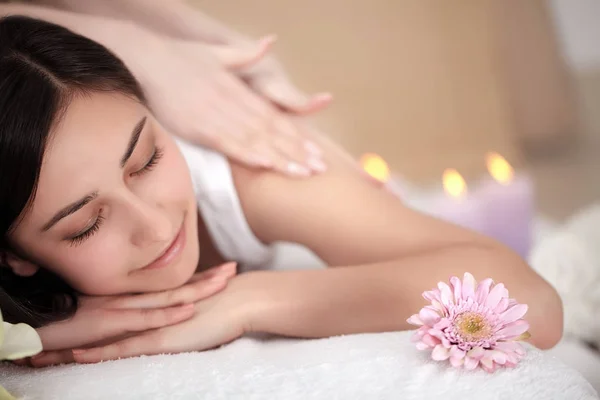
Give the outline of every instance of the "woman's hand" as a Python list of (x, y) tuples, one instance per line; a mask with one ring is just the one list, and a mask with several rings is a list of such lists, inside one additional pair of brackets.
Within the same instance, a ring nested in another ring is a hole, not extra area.
[(76, 313), (72, 318), (37, 329), (42, 341), (44, 352), (31, 358), (31, 364), (36, 367), (72, 361), (71, 349), (96, 345), (100, 343), (113, 342), (136, 333), (149, 331), (180, 323), (194, 317), (194, 303), (215, 295), (226, 287), (230, 278), (236, 274), (236, 263), (227, 263), (194, 275), (190, 282), (178, 288), (161, 292), (122, 296), (86, 297), (80, 298), (81, 304)]
[(51, 364), (74, 362), (83, 363), (90, 363), (142, 355), (149, 355), (165, 353), (176, 353), (211, 349), (232, 341), (241, 336), (246, 332), (250, 322), (250, 317), (258, 308), (247, 285), (243, 283), (245, 276), (232, 278), (227, 288), (215, 295), (196, 303), (193, 317), (176, 324), (135, 334), (122, 340), (118, 340), (108, 344), (86, 349), (76, 349), (71, 352), (59, 351), (46, 353), (43, 359), (35, 358), (31, 361), (34, 366), (43, 366)]

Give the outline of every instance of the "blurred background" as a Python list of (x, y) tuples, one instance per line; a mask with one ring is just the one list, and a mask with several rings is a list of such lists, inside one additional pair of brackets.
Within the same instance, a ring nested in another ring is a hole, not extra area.
[(595, 39), (600, 37), (600, 0), (455, 0), (305, 0), (298, 2), (272, 0), (232, 1), (191, 0), (197, 6), (239, 30), (255, 36), (276, 32), (279, 38), (275, 51), (299, 86), (308, 91), (331, 91), (335, 97), (333, 106), (317, 118), (317, 125), (336, 139), (357, 157), (372, 151), (385, 159), (394, 173), (416, 184), (439, 183), (445, 168), (455, 168), (470, 181), (486, 175), (485, 154), (491, 150), (500, 153), (518, 170), (528, 171), (535, 179), (537, 209), (558, 222), (600, 197), (596, 174), (600, 164), (600, 84), (600, 46)]

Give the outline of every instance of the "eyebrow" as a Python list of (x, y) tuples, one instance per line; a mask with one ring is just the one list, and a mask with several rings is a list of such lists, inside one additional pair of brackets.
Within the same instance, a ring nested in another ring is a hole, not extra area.
[(126, 150), (121, 159), (120, 164), (121, 168), (123, 168), (132, 155), (138, 143), (141, 134), (147, 119), (147, 117), (143, 117), (135, 126), (133, 130)]
[[(96, 191), (68, 205), (57, 212), (42, 228), (42, 232), (46, 232), (62, 219), (76, 212), (98, 197), (98, 192)], [(120, 167), (123, 168), (132, 155), (139, 141), (140, 136), (146, 123), (147, 117), (143, 117), (135, 126), (132, 131), (126, 150), (120, 161)]]

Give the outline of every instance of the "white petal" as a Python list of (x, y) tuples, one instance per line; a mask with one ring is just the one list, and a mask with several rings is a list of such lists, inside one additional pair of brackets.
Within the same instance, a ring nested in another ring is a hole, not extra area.
[(498, 304), (502, 298), (506, 290), (505, 289), (504, 285), (502, 283), (498, 283), (498, 284), (494, 286), (492, 290), (490, 292), (486, 300), (485, 304), (489, 309), (493, 309), (498, 306)]
[(466, 352), (460, 349), (455, 345), (451, 347), (450, 352), (450, 356), (451, 358), (464, 359), (466, 355)]
[(494, 350), (490, 350), (492, 351), (487, 351), (492, 354), (491, 355), (492, 360), (496, 363), (500, 365), (504, 365), (506, 363), (507, 359), (507, 355), (504, 353), (500, 351)]
[(441, 361), (445, 360), (449, 358), (449, 349), (445, 347), (442, 345), (438, 345), (433, 349), (432, 354), (432, 359), (437, 361)]
[(432, 348), (426, 344), (422, 342), (418, 342), (417, 344), (416, 342), (416, 348), (419, 350), (424, 350)]
[(0, 349), (0, 360), (13, 360), (22, 358), (32, 356), (42, 351), (42, 344), (40, 338), (35, 329), (28, 325), (22, 323), (14, 325), (4, 322), (3, 321), (4, 331), (4, 340)]
[[(3, 400), (16, 400), (16, 398), (14, 397), (9, 393), (1, 386), (0, 387), (0, 399)], [(1, 323), (3, 321), (0, 321), (0, 325)]]
[(493, 311), (497, 314), (500, 314), (506, 311), (508, 307), (509, 303), (509, 299), (505, 297), (501, 299), (497, 306)]
[(463, 365), (465, 360), (464, 358), (459, 358), (453, 357), (451, 356), (449, 360), (452, 366), (455, 367), (459, 367)]
[(507, 310), (501, 314), (501, 318), (505, 324), (511, 323), (521, 318), (526, 314), (528, 310), (528, 306), (525, 304), (517, 304)]
[(483, 366), (487, 369), (493, 369), (494, 363), (491, 357), (482, 357), (480, 361), (482, 365)]

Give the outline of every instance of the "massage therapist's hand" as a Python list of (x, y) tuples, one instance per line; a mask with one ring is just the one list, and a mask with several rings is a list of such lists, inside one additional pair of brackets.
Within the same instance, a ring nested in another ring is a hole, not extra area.
[(228, 263), (194, 275), (190, 282), (178, 288), (161, 292), (134, 295), (93, 297), (80, 297), (80, 307), (72, 318), (37, 329), (42, 341), (44, 352), (30, 360), (32, 365), (38, 367), (54, 364), (72, 362), (71, 349), (96, 345), (100, 342), (113, 342), (136, 333), (172, 325), (188, 320), (194, 316), (194, 303), (215, 295), (226, 287), (230, 278), (236, 274), (236, 263)]
[(147, 331), (108, 345), (73, 351), (74, 361), (80, 363), (94, 363), (107, 360), (145, 355), (208, 350), (230, 342), (243, 335), (249, 327), (251, 316), (257, 314), (259, 306), (258, 302), (252, 301), (252, 291), (242, 282), (247, 274), (231, 278), (227, 288), (217, 294), (195, 304), (195, 313), (193, 317), (183, 322), (171, 326)]
[[(324, 171), (326, 167), (322, 160), (319, 148), (289, 119), (287, 114), (252, 90), (246, 83), (232, 72), (241, 72), (253, 65), (266, 55), (273, 42), (274, 37), (267, 37), (248, 47), (240, 48), (205, 44), (200, 42), (179, 40), (160, 36), (154, 36), (147, 40), (144, 49), (133, 49), (125, 60), (127, 64), (141, 83), (150, 107), (157, 118), (170, 132), (188, 141), (219, 151), (237, 162), (256, 167), (271, 169), (296, 177), (305, 177)], [(329, 98), (321, 96), (316, 105), (307, 111), (320, 109), (329, 102)]]

